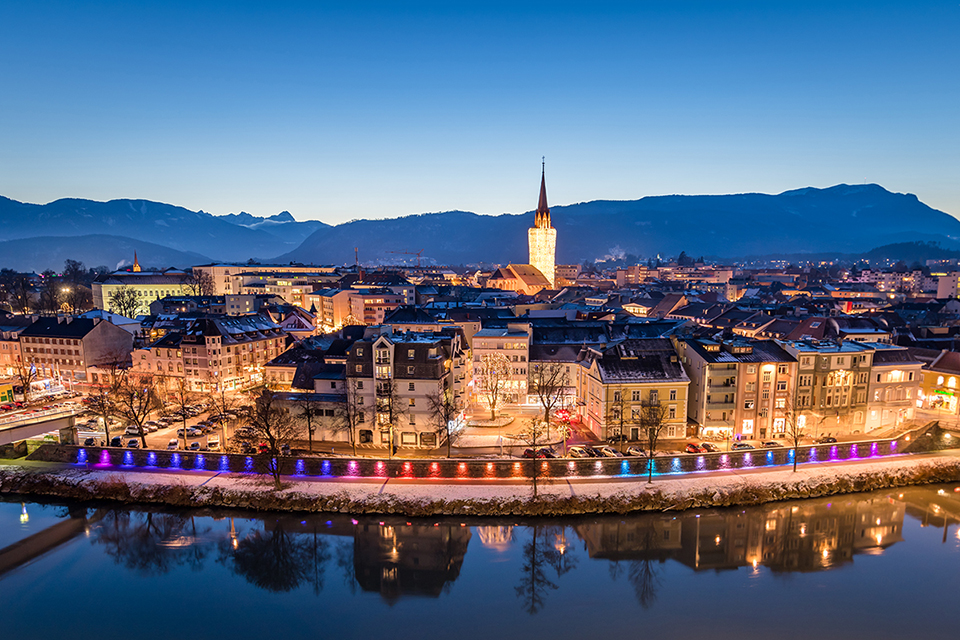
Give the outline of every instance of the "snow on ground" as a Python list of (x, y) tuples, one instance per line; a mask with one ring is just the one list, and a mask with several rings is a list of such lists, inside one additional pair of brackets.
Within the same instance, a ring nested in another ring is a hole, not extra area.
[[(285, 499), (301, 501), (326, 500), (364, 504), (375, 509), (377, 505), (393, 504), (424, 505), (441, 502), (466, 501), (491, 504), (512, 501), (526, 501), (532, 497), (531, 481), (468, 480), (342, 479), (285, 477), (282, 490), (274, 495), (272, 477), (255, 475), (188, 471), (104, 469), (90, 466), (30, 462), (0, 465), (0, 479), (25, 472), (42, 473), (46, 478), (68, 485), (93, 486), (97, 483), (116, 481), (126, 484), (134, 495), (168, 487), (191, 488), (199, 504), (213, 504), (211, 494), (253, 497), (273, 496), (281, 502)], [(653, 496), (657, 498), (657, 508), (670, 508), (696, 495), (703, 505), (703, 496), (713, 497), (715, 503), (723, 505), (725, 497), (740, 491), (755, 489), (774, 492), (783, 497), (796, 497), (824, 486), (837, 486), (838, 482), (862, 480), (866, 477), (915, 472), (924, 468), (946, 470), (955, 469), (960, 480), (960, 451), (892, 457), (865, 461), (800, 465), (796, 474), (789, 468), (718, 471), (674, 476), (657, 476), (651, 484), (644, 478), (605, 478), (540, 481), (538, 493), (545, 499), (578, 498), (582, 500), (621, 501)]]

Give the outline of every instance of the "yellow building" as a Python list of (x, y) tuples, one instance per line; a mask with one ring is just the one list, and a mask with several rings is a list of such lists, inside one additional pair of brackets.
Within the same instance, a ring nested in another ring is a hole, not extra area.
[(681, 365), (670, 340), (661, 338), (628, 339), (603, 349), (588, 348), (581, 364), (583, 369), (578, 377), (578, 389), (580, 420), (599, 437), (604, 439), (622, 434), (635, 441), (646, 440), (643, 430), (643, 416), (645, 408), (656, 407), (661, 416), (662, 428), (659, 433), (659, 439), (677, 439), (686, 437), (687, 398), (690, 380)]

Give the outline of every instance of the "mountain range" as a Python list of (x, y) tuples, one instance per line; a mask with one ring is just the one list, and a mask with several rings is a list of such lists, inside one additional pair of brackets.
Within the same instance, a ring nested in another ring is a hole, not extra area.
[[(96, 201), (64, 198), (44, 205), (22, 203), (0, 196), (0, 266), (26, 270), (61, 267), (65, 256), (83, 260), (88, 266), (106, 265), (112, 268), (131, 260), (135, 250), (144, 266), (186, 266), (212, 260), (352, 264), (356, 247), (364, 264), (414, 264), (420, 251), (422, 264), (522, 263), (527, 261), (527, 229), (533, 224), (533, 214), (480, 215), (464, 211), (418, 214), (392, 219), (358, 220), (334, 226), (317, 221), (298, 221), (287, 211), (266, 218), (243, 213), (218, 216), (173, 205), (142, 200)], [(919, 241), (938, 243), (944, 250), (960, 249), (960, 220), (923, 204), (915, 195), (893, 193), (876, 184), (840, 185), (823, 189), (805, 188), (772, 195), (754, 193), (704, 196), (653, 196), (631, 201), (595, 201), (551, 207), (552, 224), (557, 230), (557, 262), (568, 263), (628, 255), (642, 257), (676, 255), (680, 252), (730, 259), (746, 256), (835, 252), (855, 255), (883, 245)]]

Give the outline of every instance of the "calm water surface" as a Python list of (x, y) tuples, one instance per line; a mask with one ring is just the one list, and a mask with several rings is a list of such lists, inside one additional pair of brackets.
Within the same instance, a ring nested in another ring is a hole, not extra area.
[[(708, 510), (675, 514), (538, 520), (412, 520), (390, 517), (301, 516), (240, 512), (174, 511), (0, 501), (0, 601), (5, 612), (1, 635), (6, 638), (233, 638), (256, 637), (327, 638), (586, 638), (599, 637), (816, 638), (959, 638), (960, 628), (953, 614), (960, 591), (960, 486), (947, 485), (777, 504), (743, 510)], [(24, 564), (22, 552), (34, 556)]]

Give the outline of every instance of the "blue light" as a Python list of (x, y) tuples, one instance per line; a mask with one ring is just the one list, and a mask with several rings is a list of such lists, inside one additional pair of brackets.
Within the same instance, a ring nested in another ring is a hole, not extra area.
[(678, 457), (673, 457), (671, 465), (671, 471), (674, 473), (678, 473), (681, 471), (680, 460)]
[(248, 456), (245, 458), (244, 471), (247, 472), (254, 472), (254, 461), (252, 457)]
[(128, 451), (124, 451), (122, 458), (122, 466), (133, 466), (134, 462), (133, 455), (132, 451), (126, 450)]
[(150, 451), (147, 456), (147, 466), (152, 467), (156, 467), (157, 459), (156, 452)]
[(752, 466), (752, 457), (751, 453), (747, 452), (746, 451), (743, 455), (743, 465), (746, 467)]
[(83, 448), (79, 448), (77, 455), (77, 463), (80, 464), (86, 463), (88, 459), (86, 450)]
[(222, 472), (228, 472), (230, 469), (228, 456), (222, 455), (219, 462), (219, 470)]
[(295, 474), (293, 475), (300, 476), (305, 475), (305, 464), (303, 459), (298, 459), (295, 464)]
[(197, 454), (195, 458), (195, 462), (194, 467), (198, 470), (205, 470), (205, 457), (201, 454)]
[(331, 475), (331, 464), (329, 460), (323, 460), (321, 464), (321, 471), (322, 475)]
[(768, 465), (770, 465), (774, 464), (774, 454), (771, 450), (766, 453), (766, 460)]
[(701, 471), (705, 470), (705, 460), (704, 456), (698, 456), (696, 459), (696, 470)]
[(626, 459), (621, 462), (621, 469), (620, 474), (623, 475), (629, 475), (629, 463)]
[(171, 455), (170, 466), (172, 468), (180, 468), (181, 464), (181, 457), (179, 453), (174, 453)]

